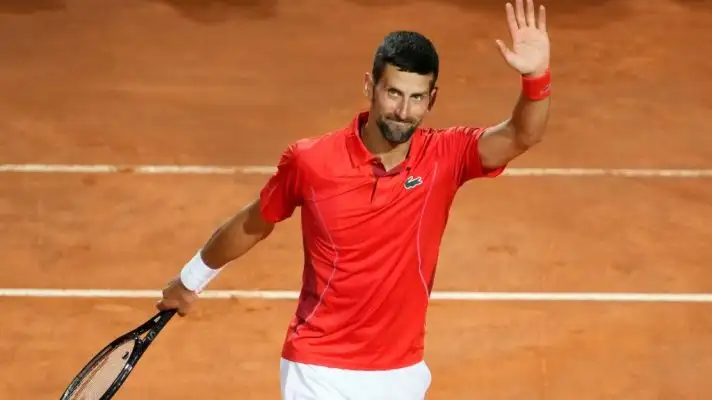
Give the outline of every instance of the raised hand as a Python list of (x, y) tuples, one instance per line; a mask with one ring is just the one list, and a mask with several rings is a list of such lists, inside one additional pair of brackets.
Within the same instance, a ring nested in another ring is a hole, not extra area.
[(542, 4), (539, 8), (539, 14), (537, 19), (533, 0), (526, 0), (527, 6), (525, 11), (524, 0), (516, 0), (516, 7), (510, 3), (506, 4), (506, 14), (513, 47), (509, 48), (500, 40), (496, 41), (502, 55), (509, 65), (523, 75), (528, 76), (537, 76), (543, 74), (549, 66), (550, 56), (550, 44), (546, 26), (546, 10)]

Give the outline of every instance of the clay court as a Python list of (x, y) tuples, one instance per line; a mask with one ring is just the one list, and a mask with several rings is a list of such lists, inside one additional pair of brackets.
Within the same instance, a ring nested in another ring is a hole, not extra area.
[[(0, 5), (0, 244), (3, 264), (0, 274), (0, 399), (56, 399), (87, 360), (107, 342), (152, 316), (159, 291), (221, 222), (257, 194), (283, 149), (293, 140), (341, 127), (366, 105), (360, 85), (379, 41), (391, 29), (418, 29), (432, 38), (442, 57), (441, 93), (428, 125), (486, 125), (506, 118), (518, 94), (518, 79), (498, 55), (494, 39), (508, 40), (502, 0), (205, 0), (1, 0)], [(712, 215), (712, 59), (705, 48), (712, 37), (712, 2), (671, 0), (547, 0), (553, 50), (554, 100), (549, 133), (542, 145), (516, 161), (502, 178), (473, 181), (459, 192), (443, 245), (429, 318), (426, 358), (434, 376), (430, 399), (712, 399), (711, 221)], [(302, 254), (297, 216), (279, 226), (271, 238), (226, 270), (210, 288), (213, 295), (239, 293), (258, 297), (204, 298), (190, 318), (174, 318), (149, 349), (116, 399), (279, 399), (279, 352), (285, 329), (296, 304), (290, 295), (300, 288)], [(198, 172), (179, 168), (160, 172), (112, 166), (197, 166), (209, 167)], [(286, 290), (274, 300), (259, 296)]]

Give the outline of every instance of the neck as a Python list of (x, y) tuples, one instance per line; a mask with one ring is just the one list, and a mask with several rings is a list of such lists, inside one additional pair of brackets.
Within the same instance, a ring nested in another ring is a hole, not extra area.
[(380, 158), (385, 167), (388, 169), (400, 163), (405, 159), (410, 147), (410, 140), (404, 143), (395, 145), (387, 141), (383, 136), (375, 121), (369, 117), (361, 129), (361, 138), (366, 148), (373, 154)]

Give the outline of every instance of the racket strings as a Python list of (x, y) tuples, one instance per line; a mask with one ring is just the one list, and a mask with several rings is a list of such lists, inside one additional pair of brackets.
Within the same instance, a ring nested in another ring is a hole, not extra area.
[(79, 383), (76, 389), (70, 398), (72, 400), (99, 400), (108, 390), (114, 381), (119, 375), (128, 362), (131, 354), (135, 345), (135, 340), (130, 340), (118, 346), (98, 360), (94, 366), (89, 370)]

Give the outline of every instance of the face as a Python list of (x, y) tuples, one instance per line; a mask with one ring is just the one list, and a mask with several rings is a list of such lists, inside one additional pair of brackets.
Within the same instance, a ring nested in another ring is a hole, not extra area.
[(372, 76), (367, 73), (365, 83), (365, 91), (371, 102), (370, 113), (374, 118), (384, 138), (392, 144), (395, 145), (407, 142), (433, 105), (437, 89), (431, 87), (432, 75), (422, 75), (415, 73), (401, 71), (391, 65), (387, 65), (381, 78), (378, 83), (374, 85)]

